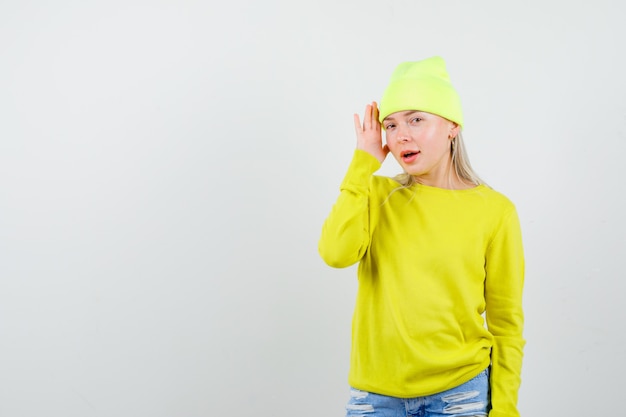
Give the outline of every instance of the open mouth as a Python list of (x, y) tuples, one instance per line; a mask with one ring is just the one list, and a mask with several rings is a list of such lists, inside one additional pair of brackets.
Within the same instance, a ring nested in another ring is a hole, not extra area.
[(417, 156), (419, 155), (420, 151), (405, 151), (400, 154), (403, 163), (407, 164), (411, 164), (417, 160)]

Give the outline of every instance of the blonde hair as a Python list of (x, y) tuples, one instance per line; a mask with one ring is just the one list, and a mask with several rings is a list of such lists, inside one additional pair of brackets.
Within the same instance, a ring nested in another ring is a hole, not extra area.
[[(458, 178), (465, 182), (475, 185), (486, 184), (475, 172), (471, 166), (462, 135), (460, 130), (456, 137), (451, 140), (451, 155), (454, 172)], [(393, 178), (403, 186), (401, 187), (410, 187), (418, 182), (415, 177), (405, 172)]]

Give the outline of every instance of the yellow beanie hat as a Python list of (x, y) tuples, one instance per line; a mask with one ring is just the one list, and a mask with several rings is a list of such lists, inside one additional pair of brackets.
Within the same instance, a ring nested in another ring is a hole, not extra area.
[(445, 62), (441, 57), (437, 56), (415, 62), (404, 62), (397, 66), (393, 73), (389, 84), (384, 93), (380, 103), (379, 120), (381, 122), (392, 113), (409, 110), (418, 110), (438, 115), (463, 126), (463, 115), (459, 96), (451, 83), (446, 69)]

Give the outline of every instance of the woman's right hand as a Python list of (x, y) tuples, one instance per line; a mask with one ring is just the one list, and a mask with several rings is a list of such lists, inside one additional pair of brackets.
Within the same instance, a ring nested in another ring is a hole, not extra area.
[(378, 119), (379, 115), (377, 104), (375, 101), (366, 106), (362, 125), (358, 114), (354, 114), (354, 122), (357, 139), (357, 149), (365, 151), (369, 153), (379, 160), (381, 165), (389, 152), (388, 146), (382, 144), (381, 124)]

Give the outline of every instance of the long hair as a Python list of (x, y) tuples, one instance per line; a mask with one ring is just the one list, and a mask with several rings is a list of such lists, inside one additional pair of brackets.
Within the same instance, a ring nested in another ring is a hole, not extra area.
[[(459, 131), (456, 137), (452, 139), (450, 152), (451, 152), (452, 163), (456, 176), (463, 181), (475, 185), (486, 184), (475, 172), (471, 166), (465, 145), (462, 136), (461, 131)], [(413, 176), (405, 172), (393, 178), (404, 187), (409, 187), (418, 182)]]

